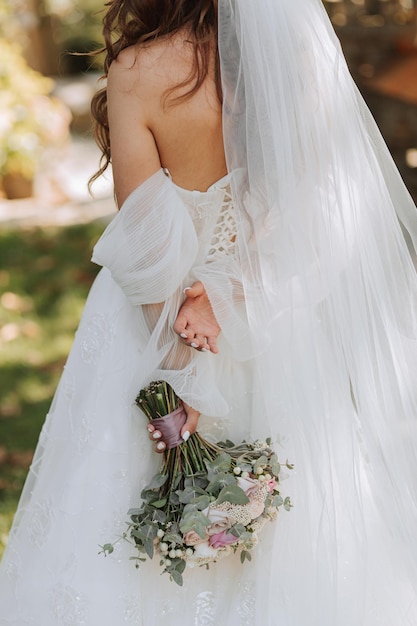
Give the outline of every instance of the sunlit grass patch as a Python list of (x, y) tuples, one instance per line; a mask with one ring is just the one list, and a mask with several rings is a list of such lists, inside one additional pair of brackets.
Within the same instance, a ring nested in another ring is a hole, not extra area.
[(73, 336), (79, 321), (87, 294), (99, 268), (90, 262), (91, 250), (103, 229), (101, 221), (73, 227), (20, 230), (3, 230), (0, 234), (0, 554), (1, 554), (37, 439), (73, 340)]

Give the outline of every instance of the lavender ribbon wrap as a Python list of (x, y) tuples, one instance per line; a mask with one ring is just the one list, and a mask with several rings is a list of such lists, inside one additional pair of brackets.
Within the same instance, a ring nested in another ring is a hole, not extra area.
[(168, 414), (161, 418), (156, 418), (150, 421), (150, 422), (155, 428), (161, 432), (163, 441), (166, 443), (166, 449), (171, 449), (183, 443), (183, 440), (181, 436), (181, 429), (186, 421), (187, 417), (184, 407), (180, 406), (176, 410), (169, 414)]

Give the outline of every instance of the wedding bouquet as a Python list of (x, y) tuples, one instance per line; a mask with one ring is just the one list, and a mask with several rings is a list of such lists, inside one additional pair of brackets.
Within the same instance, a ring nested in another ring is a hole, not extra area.
[[(160, 471), (143, 490), (141, 507), (128, 510), (131, 520), (123, 537), (132, 540), (138, 552), (137, 556), (131, 557), (139, 568), (139, 563), (158, 554), (163, 572), (179, 585), (183, 583), (183, 573), (186, 567), (205, 566), (239, 550), (241, 563), (252, 558), (250, 552), (258, 542), (257, 534), (267, 520), (275, 521), (280, 506), (289, 511), (291, 506), (290, 497), (283, 498), (278, 488), (281, 466), (269, 440), (236, 445), (230, 441), (211, 444), (197, 432), (182, 444), (179, 433), (187, 417), (181, 401), (167, 382), (160, 381), (152, 383), (138, 394), (136, 403), (155, 427), (160, 430), (167, 445)], [(113, 543), (102, 546), (104, 554), (113, 552)], [(293, 466), (286, 462), (286, 467), (291, 470)]]

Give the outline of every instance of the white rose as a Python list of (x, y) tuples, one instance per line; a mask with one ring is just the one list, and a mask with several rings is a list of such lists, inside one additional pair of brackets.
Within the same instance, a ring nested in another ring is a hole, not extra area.
[(213, 548), (206, 542), (205, 542), (196, 546), (194, 552), (194, 556), (201, 559), (202, 558), (206, 559), (207, 558), (213, 558), (213, 559), (217, 557), (217, 550)]

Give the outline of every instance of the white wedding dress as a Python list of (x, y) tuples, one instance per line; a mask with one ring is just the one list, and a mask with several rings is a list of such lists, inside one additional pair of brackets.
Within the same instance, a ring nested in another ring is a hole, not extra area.
[[(92, 288), (76, 337), (42, 433), (0, 570), (0, 625), (5, 626), (96, 626), (147, 625), (255, 625), (255, 587), (265, 587), (264, 575), (258, 575), (257, 563), (263, 563), (259, 571), (267, 571), (268, 531), (253, 564), (241, 565), (238, 557), (229, 558), (208, 570), (189, 570), (182, 590), (160, 573), (158, 562), (147, 562), (138, 572), (128, 557), (135, 553), (131, 545), (121, 541), (111, 557), (98, 556), (99, 544), (115, 540), (124, 531), (128, 508), (140, 503), (140, 491), (161, 463), (147, 436), (146, 419), (133, 403), (137, 392), (151, 380), (162, 378), (171, 382), (182, 397), (211, 417), (201, 417), (200, 430), (216, 440), (229, 436), (238, 441), (262, 431), (251, 433), (250, 419), (252, 404), (250, 364), (236, 362), (225, 337), (219, 339), (220, 355), (199, 353), (183, 346), (166, 326), (183, 298), (182, 289), (212, 266), (214, 272), (228, 267), (229, 280), (233, 280), (235, 222), (227, 177), (203, 193), (178, 189), (161, 170), (134, 192), (111, 223), (95, 248), (94, 260), (109, 267), (101, 270)], [(165, 361), (181, 359), (182, 370), (157, 369), (162, 353), (167, 354)], [(139, 306), (146, 301), (167, 301), (162, 315), (159, 306)], [(165, 323), (150, 333), (150, 320), (154, 315)], [(176, 356), (169, 356), (173, 344)]]
[[(402, 626), (417, 626), (417, 275), (400, 226), (407, 231), (417, 251), (417, 212), (377, 129), (350, 76), (339, 45), (320, 0), (219, 0), (219, 47), (223, 94), (224, 149), (230, 174), (204, 193), (180, 190), (161, 169), (130, 195), (95, 247), (93, 260), (104, 267), (93, 285), (72, 350), (44, 428), (0, 569), (0, 626)], [(279, 458), (293, 462), (296, 467), (282, 483), (282, 494), (290, 495), (295, 507), (264, 528), (250, 564), (231, 556), (209, 568), (186, 570), (182, 589), (162, 576), (157, 562), (147, 562), (137, 571), (129, 558), (133, 548), (121, 540), (110, 557), (98, 556), (99, 544), (114, 541), (124, 531), (127, 509), (138, 504), (141, 490), (160, 464), (147, 436), (145, 419), (133, 404), (138, 390), (154, 379), (168, 380), (180, 397), (202, 413), (199, 429), (213, 439), (273, 438)], [(220, 326), (219, 355), (205, 354), (184, 346), (171, 329), (184, 297), (183, 289), (197, 279), (203, 282)]]
[[(328, 432), (316, 433), (317, 441), (332, 438), (339, 445), (327, 457), (307, 459), (299, 425), (281, 412), (280, 431), (270, 433), (263, 417), (264, 389), (255, 376), (256, 357), (246, 359), (247, 346), (241, 344), (232, 326), (244, 335), (245, 324), (235, 250), (236, 216), (230, 193), (230, 174), (204, 193), (181, 190), (161, 170), (133, 192), (95, 246), (93, 259), (104, 266), (93, 286), (65, 369), (43, 430), (0, 569), (0, 626), (181, 626), (415, 626), (417, 617), (416, 594), (373, 506), (364, 469), (367, 459), (362, 455), (360, 427), (355, 423), (354, 409), (347, 385), (345, 397), (334, 398), (328, 389), (328, 413), (322, 417)], [(128, 508), (138, 504), (141, 489), (157, 469), (160, 461), (147, 436), (145, 418), (133, 403), (138, 390), (154, 379), (167, 379), (184, 399), (201, 410), (200, 431), (215, 440), (227, 437), (237, 440), (273, 435), (279, 456), (296, 461), (296, 470), (283, 482), (282, 490), (293, 497), (295, 508), (264, 528), (252, 562), (242, 566), (238, 557), (232, 556), (210, 567), (186, 570), (182, 589), (161, 575), (158, 561), (146, 563), (137, 571), (129, 558), (134, 552), (131, 545), (121, 540), (110, 557), (99, 555), (99, 545), (114, 540), (124, 531)], [(203, 354), (182, 346), (171, 329), (185, 286), (202, 277), (224, 330), (219, 339), (220, 355)], [(304, 366), (284, 354), (276, 360), (276, 387), (270, 394), (283, 407), (297, 388), (298, 382), (286, 389), (286, 376)], [(337, 589), (333, 567), (331, 549), (338, 553)], [(288, 325), (284, 315), (281, 332), (287, 335)], [(351, 502), (362, 502), (358, 510), (351, 510)], [(337, 609), (332, 595), (337, 594)]]

